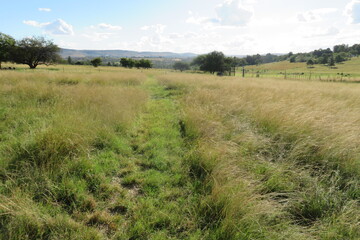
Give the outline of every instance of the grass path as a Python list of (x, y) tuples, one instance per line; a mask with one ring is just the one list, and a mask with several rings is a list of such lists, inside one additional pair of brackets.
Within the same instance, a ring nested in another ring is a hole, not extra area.
[(193, 188), (183, 161), (186, 152), (184, 143), (181, 135), (179, 121), (180, 115), (177, 103), (172, 95), (173, 91), (158, 85), (154, 78), (150, 77), (144, 87), (151, 92), (151, 99), (146, 106), (146, 110), (135, 125), (132, 137), (133, 158), (129, 158), (121, 167), (122, 171), (120, 181), (122, 186), (128, 190), (124, 200), (129, 207), (128, 219), (125, 223), (124, 232), (119, 235), (120, 239), (200, 239), (201, 232), (197, 230), (194, 207), (198, 199), (193, 193)]

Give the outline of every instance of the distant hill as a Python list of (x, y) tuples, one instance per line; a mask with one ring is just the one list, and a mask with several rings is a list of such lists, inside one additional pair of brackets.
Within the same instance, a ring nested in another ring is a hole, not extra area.
[(73, 58), (91, 58), (95, 57), (118, 58), (124, 57), (143, 58), (190, 58), (198, 56), (196, 55), (198, 54), (188, 53), (183, 53), (161, 52), (142, 52), (123, 50), (81, 50), (65, 49), (61, 49), (60, 54), (62, 58), (66, 58), (69, 56)]

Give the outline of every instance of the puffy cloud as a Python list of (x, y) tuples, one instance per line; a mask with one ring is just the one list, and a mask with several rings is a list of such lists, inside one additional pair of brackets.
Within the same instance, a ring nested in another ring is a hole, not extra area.
[[(31, 20), (30, 20), (23, 21), (24, 24), (35, 27), (41, 27), (45, 24), (43, 23), (40, 23), (36, 21)], [(44, 23), (46, 24), (48, 23)]]
[(163, 47), (163, 45), (174, 43), (171, 37), (164, 34), (164, 32), (167, 26), (162, 24), (156, 24), (154, 25), (147, 25), (140, 28), (141, 30), (146, 31), (150, 31), (150, 36), (143, 36), (138, 44), (142, 49), (146, 49), (146, 45), (147, 46), (153, 49), (161, 50), (165, 49)]
[(104, 30), (118, 31), (123, 29), (122, 28), (121, 26), (113, 25), (105, 23), (101, 23), (95, 26), (91, 26), (91, 28), (95, 29), (96, 28)]
[(161, 34), (164, 32), (164, 31), (166, 27), (166, 25), (160, 24), (155, 24), (157, 25), (152, 25), (148, 26), (148, 25), (142, 27), (139, 29), (146, 31), (150, 30), (154, 30), (156, 32), (154, 33)]
[(62, 19), (58, 19), (52, 22), (42, 23), (41, 23), (31, 20), (23, 21), (23, 23), (34, 27), (38, 27), (43, 29), (46, 33), (56, 35), (73, 35), (74, 33), (72, 25), (71, 25), (67, 23), (63, 20)]
[(298, 21), (303, 22), (317, 22), (322, 20), (324, 15), (332, 13), (337, 11), (337, 9), (335, 8), (320, 8), (322, 9), (317, 9), (304, 12), (300, 13), (298, 13), (297, 18)]
[(226, 50), (228, 52), (235, 52), (233, 51), (245, 53), (252, 51), (252, 49), (253, 49), (258, 47), (258, 43), (256, 39), (252, 36), (248, 35), (245, 35), (241, 36), (234, 36), (234, 38), (230, 39), (223, 44), (224, 50)]
[(213, 24), (220, 23), (219, 19), (213, 18), (203, 17), (193, 16), (191, 12), (190, 16), (191, 15), (186, 21), (188, 23), (190, 23), (198, 25), (202, 25), (211, 24), (209, 25)]
[(51, 34), (58, 35), (72, 35), (74, 34), (72, 25), (71, 25), (67, 23), (63, 20), (62, 19), (58, 19), (46, 25), (45, 24), (44, 28), (46, 32)]
[(49, 8), (38, 8), (39, 11), (47, 12), (51, 12), (51, 9)]
[(360, 23), (360, 0), (352, 0), (351, 2), (347, 4), (345, 11), (345, 13), (349, 18), (349, 22), (353, 24), (357, 24)]
[(232, 1), (227, 1), (217, 7), (216, 10), (219, 21), (221, 25), (230, 26), (244, 26), (248, 24), (251, 20), (253, 13), (252, 9), (248, 8), (244, 6), (243, 1), (239, 0), (230, 0)]
[(246, 26), (251, 20), (253, 15), (253, 11), (249, 4), (255, 3), (255, 1), (247, 0), (225, 0), (225, 2), (219, 5), (215, 8), (216, 12), (216, 17), (205, 17), (195, 16), (190, 10), (189, 14), (190, 16), (185, 22), (204, 26), (207, 28), (217, 26), (227, 26), (231, 27)]
[(314, 29), (312, 34), (309, 34), (305, 36), (306, 38), (321, 37), (334, 36), (339, 34), (340, 32), (340, 30), (335, 27), (330, 27), (326, 29)]
[(184, 34), (176, 33), (171, 33), (167, 36), (171, 39), (191, 39), (198, 38), (199, 36), (199, 34), (192, 32), (188, 32)]

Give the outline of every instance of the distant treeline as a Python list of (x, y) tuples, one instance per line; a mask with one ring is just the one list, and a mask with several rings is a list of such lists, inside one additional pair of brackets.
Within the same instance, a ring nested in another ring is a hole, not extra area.
[[(94, 59), (101, 59), (100, 64), (98, 65), (107, 66), (117, 66), (117, 67), (121, 66), (127, 68), (152, 68), (153, 64), (151, 60), (147, 59), (138, 59), (126, 58), (116, 59), (118, 60), (112, 58), (112, 61), (107, 60), (106, 58), (101, 58), (99, 57)], [(77, 65), (93, 65), (92, 61), (95, 60), (87, 59), (74, 59), (69, 56), (66, 60), (62, 60), (63, 65), (64, 64)]]
[(291, 52), (287, 54), (283, 55), (278, 55), (270, 54), (262, 55), (258, 54), (254, 55), (250, 55), (243, 58), (239, 58), (235, 59), (236, 64), (237, 66), (248, 65), (255, 65), (274, 62), (289, 60), (291, 62), (307, 62), (311, 65), (312, 64), (328, 64), (333, 65), (333, 63), (338, 63), (346, 61), (355, 56), (360, 56), (360, 44), (355, 44), (351, 46), (344, 44), (339, 45), (335, 45), (332, 50), (331, 48), (315, 50), (307, 53), (297, 53), (295, 54)]

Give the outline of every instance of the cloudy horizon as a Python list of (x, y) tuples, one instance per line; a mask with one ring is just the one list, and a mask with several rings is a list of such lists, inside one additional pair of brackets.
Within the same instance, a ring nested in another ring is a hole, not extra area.
[(143, 0), (129, 2), (110, 0), (101, 2), (80, 0), (75, 2), (66, 0), (59, 3), (39, 0), (28, 3), (24, 2), (20, 7), (7, 2), (2, 3), (0, 28), (0, 32), (11, 35), (17, 39), (30, 36), (41, 35), (51, 39), (62, 48), (98, 50), (110, 50), (159, 51), (204, 53), (217, 50), (229, 55), (236, 55), (297, 52), (305, 52), (320, 48), (332, 47), (337, 44), (351, 44), (360, 43), (360, 0), (335, 0), (331, 1), (319, 0), (288, 1), (282, 0), (223, 0), (173, 1), (157, 0), (150, 2)]

